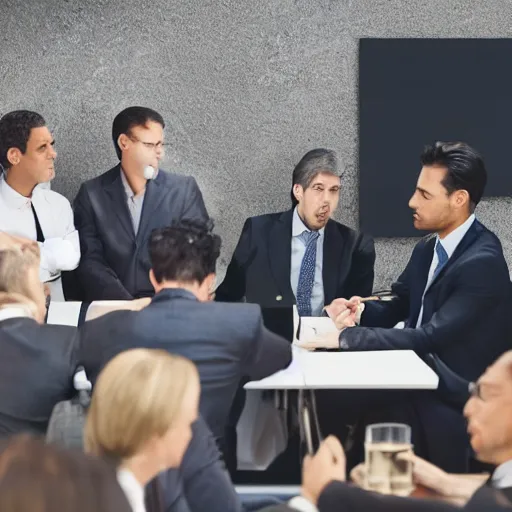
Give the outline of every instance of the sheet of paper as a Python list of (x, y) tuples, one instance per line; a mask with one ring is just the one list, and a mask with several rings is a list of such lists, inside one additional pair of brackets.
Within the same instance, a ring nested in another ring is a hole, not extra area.
[(298, 339), (303, 340), (313, 339), (313, 338), (338, 331), (333, 321), (328, 317), (300, 317), (300, 327)]
[(67, 302), (51, 301), (49, 306), (48, 313), (47, 323), (50, 324), (74, 326), (77, 326), (80, 312), (81, 302), (77, 302), (69, 301)]

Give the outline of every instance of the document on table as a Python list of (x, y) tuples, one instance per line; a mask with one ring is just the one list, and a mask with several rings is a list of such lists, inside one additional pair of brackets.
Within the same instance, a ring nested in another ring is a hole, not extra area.
[(328, 334), (339, 332), (331, 318), (327, 317), (301, 317), (300, 319), (298, 340), (308, 340)]

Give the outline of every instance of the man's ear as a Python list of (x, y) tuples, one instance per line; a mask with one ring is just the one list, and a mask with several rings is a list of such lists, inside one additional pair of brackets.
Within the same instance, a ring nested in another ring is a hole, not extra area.
[(7, 159), (11, 166), (13, 166), (18, 165), (21, 159), (22, 155), (21, 149), (14, 147), (8, 149), (6, 156), (7, 156)]
[(153, 269), (150, 269), (149, 273), (149, 277), (151, 284), (155, 290), (157, 293), (160, 287), (158, 282), (154, 274)]
[(117, 142), (118, 146), (121, 151), (126, 150), (128, 145), (129, 139), (127, 135), (123, 133), (121, 134), (120, 134), (117, 140)]
[(296, 200), (300, 202), (303, 196), (303, 189), (302, 185), (298, 184), (295, 184), (293, 187), (293, 194)]

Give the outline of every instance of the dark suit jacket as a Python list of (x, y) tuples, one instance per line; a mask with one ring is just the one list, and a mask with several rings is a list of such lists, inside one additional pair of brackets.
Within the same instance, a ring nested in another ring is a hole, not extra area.
[[(457, 394), (459, 408), (468, 397), (466, 382), (476, 380), (495, 359), (512, 347), (510, 332), (512, 309), (512, 288), (508, 269), (499, 239), (479, 222), (475, 221), (466, 234), (445, 266), (431, 284), (425, 294), (422, 325), (416, 329), (417, 321), (435, 246), (435, 237), (424, 238), (416, 245), (406, 269), (392, 287), (393, 291), (398, 297), (391, 302), (368, 302), (362, 316), (361, 327), (348, 328), (341, 333), (341, 339), (346, 341), (351, 350), (382, 350), (405, 349), (413, 350), (433, 365), (440, 377), (440, 393), (450, 399), (450, 395)], [(406, 320), (406, 329), (389, 329), (401, 320)], [(451, 371), (462, 378), (458, 390)], [(427, 358), (427, 354), (434, 354), (434, 359)]]
[(139, 312), (127, 311), (117, 311), (86, 323), (81, 328), (81, 361), (85, 366), (89, 378), (94, 382), (103, 366), (117, 354), (127, 349), (139, 347), (164, 349), (191, 359), (197, 366), (201, 381), (201, 413), (217, 440), (222, 439), (233, 399), (241, 379), (246, 376), (252, 379), (260, 379), (288, 366), (291, 360), (291, 348), (288, 342), (264, 328), (259, 306), (249, 304), (223, 304), (212, 302), (200, 302), (189, 292), (182, 289), (166, 289), (156, 295), (149, 306)]
[[(293, 209), (284, 212), (253, 217), (246, 220), (237, 246), (227, 270), (225, 278), (216, 291), (216, 300), (236, 302), (245, 298), (249, 302), (260, 304), (264, 308), (287, 307), (295, 305), (295, 297), (290, 284), (291, 264), (291, 246)], [(373, 288), (375, 253), (373, 240), (333, 220), (329, 220), (325, 228), (323, 259), (323, 267), (324, 303), (328, 304), (337, 297), (349, 298), (354, 295), (370, 295)]]
[(32, 319), (23, 317), (6, 319), (0, 322), (0, 437), (23, 432), (44, 435), (54, 406), (61, 401), (70, 399), (74, 392), (72, 380), (76, 366), (78, 343), (78, 330), (72, 327), (53, 325), (40, 325)]
[[(461, 509), (457, 507), (438, 501), (427, 499), (404, 498), (389, 496), (385, 496), (363, 490), (340, 482), (331, 482), (324, 490), (320, 496), (318, 506), (320, 512), (342, 511), (351, 512), (367, 511), (378, 512), (393, 511), (416, 512), (454, 512)], [(489, 512), (510, 510), (510, 505), (500, 492), (483, 486), (462, 509), (472, 512)]]
[(120, 174), (120, 164), (105, 173), (86, 182), (81, 186), (74, 203), (75, 224), (80, 236), (81, 259), (77, 274), (84, 293), (83, 301), (102, 300), (128, 300), (134, 297), (151, 296), (154, 292), (149, 280), (150, 264), (147, 243), (153, 229), (168, 226), (179, 220), (207, 220), (207, 214), (201, 193), (194, 178), (170, 173), (160, 170), (154, 180), (148, 179), (138, 233), (135, 235)]
[[(243, 509), (240, 501), (222, 461), (214, 439), (203, 419), (199, 418), (192, 428), (192, 438), (179, 469), (172, 469), (162, 473), (151, 483), (150, 487), (157, 482), (161, 496), (161, 507), (158, 512), (201, 512), (205, 511), (214, 512), (239, 512)], [(149, 507), (147, 512), (152, 512)]]

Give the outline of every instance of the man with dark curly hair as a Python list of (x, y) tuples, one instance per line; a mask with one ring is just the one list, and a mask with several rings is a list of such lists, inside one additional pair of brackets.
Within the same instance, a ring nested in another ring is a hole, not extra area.
[(89, 378), (94, 382), (102, 367), (119, 352), (138, 347), (165, 349), (191, 359), (198, 367), (202, 387), (200, 411), (217, 440), (222, 451), (226, 454), (224, 438), (229, 415), (235, 394), (242, 379), (261, 379), (287, 367), (291, 360), (291, 347), (289, 342), (266, 329), (263, 324), (260, 305), (244, 303), (219, 303), (210, 300), (210, 294), (215, 281), (216, 261), (220, 255), (221, 237), (212, 233), (212, 224), (183, 221), (173, 226), (154, 230), (149, 238), (149, 251), (151, 262), (150, 279), (156, 293), (150, 304), (140, 311), (117, 311), (85, 323), (82, 327), (82, 351), (80, 359), (84, 364)]

